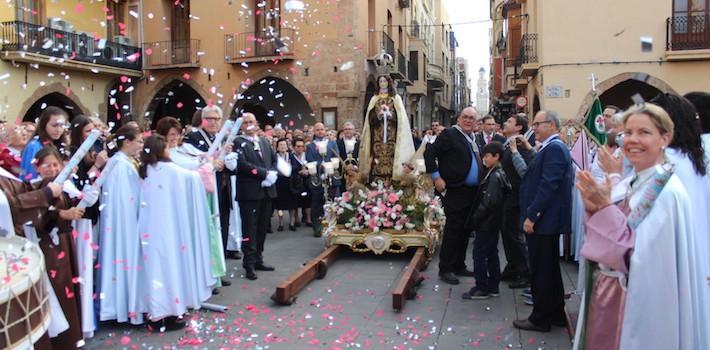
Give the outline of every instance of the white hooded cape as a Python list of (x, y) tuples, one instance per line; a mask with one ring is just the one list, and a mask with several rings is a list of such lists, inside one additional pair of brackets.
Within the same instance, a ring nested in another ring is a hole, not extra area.
[(167, 316), (178, 316), (184, 314), (188, 308), (200, 308), (201, 304), (211, 296), (212, 287), (217, 283), (217, 279), (212, 276), (210, 263), (209, 216), (206, 191), (197, 172), (184, 169), (173, 162), (160, 162), (148, 168), (147, 175), (141, 186), (141, 201), (139, 227), (145, 262), (143, 279), (145, 286), (142, 291), (146, 309), (151, 320), (159, 320)]
[(138, 297), (140, 289), (138, 274), (142, 268), (140, 240), (138, 229), (138, 210), (140, 201), (140, 181), (139, 176), (129, 156), (121, 152), (117, 152), (109, 161), (117, 162), (113, 170), (104, 181), (100, 198), (100, 211), (98, 237), (99, 245), (98, 259), (100, 266), (98, 271), (97, 282), (99, 305), (99, 321), (113, 320), (138, 324), (143, 323), (141, 312), (143, 308)]

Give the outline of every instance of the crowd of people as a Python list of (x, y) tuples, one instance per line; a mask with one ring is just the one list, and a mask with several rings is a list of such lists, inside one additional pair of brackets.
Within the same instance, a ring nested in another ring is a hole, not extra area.
[[(350, 169), (366, 168), (371, 177), (396, 180), (415, 150), (421, 150), (437, 195), (442, 196), (446, 218), (439, 255), (439, 277), (444, 283), (459, 284), (461, 277), (475, 277), (476, 285), (461, 298), (476, 301), (500, 295), (500, 281), (509, 281), (509, 288), (524, 288), (523, 295), (533, 307), (529, 318), (512, 322), (516, 328), (546, 332), (554, 326), (566, 326), (565, 295), (560, 269), (560, 236), (572, 234), (572, 255), (579, 259), (583, 297), (575, 346), (588, 349), (709, 348), (710, 302), (709, 174), (710, 94), (695, 93), (682, 97), (668, 93), (624, 111), (609, 105), (604, 111), (608, 144), (583, 151), (591, 164), (577, 161), (572, 150), (583, 130), (564, 123), (555, 111), (539, 111), (530, 121), (525, 114), (515, 114), (498, 121), (490, 115), (481, 117), (472, 106), (461, 110), (455, 125), (445, 128), (436, 120), (423, 133), (409, 127), (399, 99), (382, 78), (381, 93), (371, 100), (362, 133), (348, 121), (339, 130), (327, 129), (322, 122), (295, 128), (258, 124), (254, 114), (242, 113), (241, 132), (213, 145), (227, 120), (216, 105), (197, 110), (189, 126), (170, 116), (159, 119), (152, 131), (130, 121), (112, 132), (98, 117), (70, 116), (59, 107), (46, 107), (35, 123), (3, 124), (0, 130), (0, 194), (6, 199), (0, 233), (36, 237), (44, 256), (52, 288), (62, 308), (52, 315), (68, 326), (44, 338), (36, 347), (75, 348), (96, 329), (96, 321), (131, 322), (162, 331), (183, 328), (182, 314), (199, 307), (229, 282), (224, 259), (241, 259), (245, 278), (255, 280), (260, 271), (274, 271), (263, 255), (267, 234), (308, 226), (320, 237), (324, 203), (347, 189), (343, 178), (324, 186), (321, 163), (337, 157)], [(54, 181), (77, 152), (81, 157), (66, 181)], [(473, 269), (466, 267), (469, 238), (473, 237)], [(86, 150), (82, 145), (97, 128), (101, 136)], [(497, 249), (501, 239), (507, 263), (502, 270)]]

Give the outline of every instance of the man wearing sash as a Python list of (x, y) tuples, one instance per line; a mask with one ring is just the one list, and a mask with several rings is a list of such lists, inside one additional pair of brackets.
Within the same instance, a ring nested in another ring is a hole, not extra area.
[[(185, 135), (183, 142), (191, 145), (203, 152), (207, 152), (212, 144), (222, 124), (223, 115), (221, 109), (213, 104), (202, 109), (201, 114), (201, 120), (198, 127), (194, 128), (195, 130)], [(228, 169), (216, 169), (216, 192), (218, 197), (219, 211), (219, 222), (223, 246), (225, 250), (228, 245), (229, 222), (230, 216), (232, 195), (230, 189), (230, 173)], [(232, 284), (227, 280), (222, 278), (222, 284), (228, 286)], [(225, 255), (233, 256), (233, 253), (225, 251)]]
[(536, 140), (542, 143), (540, 150), (528, 167), (527, 171), (520, 184), (520, 218), (523, 230), (527, 236), (530, 265), (530, 280), (534, 306), (531, 315), (526, 319), (513, 321), (513, 325), (520, 329), (538, 331), (549, 331), (552, 325), (561, 326), (567, 325), (564, 309), (564, 293), (559, 262), (559, 239), (561, 234), (571, 234), (571, 223), (572, 189), (574, 177), (570, 154), (566, 146), (559, 138), (560, 121), (557, 113), (550, 111), (541, 111), (535, 117), (531, 125), (535, 130)]
[(473, 131), (477, 113), (473, 107), (467, 107), (460, 114), (456, 125), (441, 132), (434, 143), (429, 145), (425, 150), (424, 155), (427, 173), (431, 174), (436, 190), (443, 195), (443, 203), (446, 219), (440, 252), (439, 273), (440, 279), (446, 283), (453, 284), (459, 284), (458, 276), (473, 277), (473, 272), (467, 269), (465, 263), (466, 251), (471, 230), (466, 228), (466, 220), (472, 207), (475, 207), (474, 200), (478, 185), (484, 173), (478, 148), (475, 142)]

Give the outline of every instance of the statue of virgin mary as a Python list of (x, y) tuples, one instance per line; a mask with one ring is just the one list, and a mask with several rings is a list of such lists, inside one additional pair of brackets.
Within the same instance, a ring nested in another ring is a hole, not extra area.
[(381, 75), (377, 78), (379, 89), (378, 93), (369, 100), (361, 137), (359, 156), (360, 172), (371, 182), (380, 180), (388, 184), (393, 180), (399, 180), (404, 173), (403, 163), (410, 161), (415, 152), (409, 121), (401, 97), (395, 93), (393, 81), (388, 75)]

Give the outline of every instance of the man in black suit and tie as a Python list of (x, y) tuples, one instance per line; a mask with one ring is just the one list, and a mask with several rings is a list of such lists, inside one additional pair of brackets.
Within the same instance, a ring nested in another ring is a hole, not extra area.
[(267, 228), (271, 215), (271, 200), (277, 196), (276, 190), (274, 185), (277, 179), (276, 158), (269, 143), (265, 138), (257, 136), (257, 124), (255, 116), (249, 112), (242, 115), (243, 120), (242, 129), (243, 134), (236, 138), (233, 147), (239, 156), (237, 167), (237, 177), (238, 187), (236, 199), (239, 203), (242, 225), (243, 242), (242, 247), (243, 255), (243, 266), (246, 272), (246, 277), (251, 280), (257, 280), (256, 270), (273, 272), (274, 268), (265, 264), (262, 256)]
[(549, 331), (552, 325), (559, 326), (567, 326), (564, 310), (564, 292), (559, 263), (559, 239), (561, 234), (569, 234), (571, 230), (572, 187), (574, 183), (574, 173), (568, 148), (559, 138), (560, 121), (557, 113), (550, 111), (541, 111), (534, 118), (532, 126), (535, 130), (536, 140), (541, 143), (540, 150), (529, 165), (520, 185), (520, 221), (527, 238), (530, 264), (530, 275), (532, 295), (534, 305), (532, 313), (527, 319), (513, 321), (514, 328), (545, 332)]
[(481, 119), (482, 129), (480, 133), (476, 134), (476, 141), (480, 150), (484, 146), (494, 141), (500, 142), (502, 144), (507, 140), (501, 135), (497, 134), (495, 130), (496, 124), (494, 117), (490, 115), (487, 115)]
[(476, 122), (476, 110), (470, 106), (462, 111), (457, 120), (457, 124), (442, 131), (434, 143), (429, 145), (424, 152), (426, 171), (431, 174), (437, 191), (444, 194), (443, 205), (447, 220), (444, 229), (440, 253), (439, 274), (441, 280), (450, 284), (459, 284), (458, 276), (473, 276), (472, 271), (466, 269), (465, 261), (468, 242), (471, 230), (465, 228), (465, 223), (471, 209), (475, 204), (474, 199), (481, 176), (484, 172), (478, 148), (474, 140), (473, 128)]
[[(356, 166), (358, 165), (359, 147), (359, 141), (355, 137), (355, 126), (350, 122), (344, 122), (342, 130), (342, 137), (336, 141), (340, 158), (345, 162), (345, 165), (351, 165)], [(342, 180), (340, 192), (345, 192), (346, 188), (346, 183)]]

